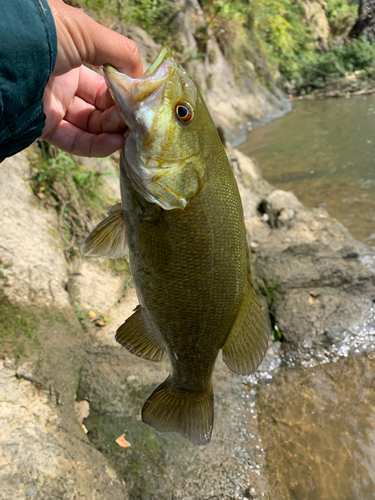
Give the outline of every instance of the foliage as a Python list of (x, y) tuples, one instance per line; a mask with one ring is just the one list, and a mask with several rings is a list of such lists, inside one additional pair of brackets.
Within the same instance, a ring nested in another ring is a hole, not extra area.
[(364, 70), (367, 77), (372, 77), (375, 73), (375, 46), (363, 38), (357, 38), (346, 44), (334, 46), (331, 50), (324, 53), (315, 53), (305, 56), (300, 72), (297, 83), (299, 90), (304, 93), (318, 87), (323, 87), (343, 77), (347, 74), (356, 71)]
[(68, 259), (77, 252), (83, 240), (93, 228), (94, 222), (99, 218), (103, 218), (104, 213), (112, 201), (105, 193), (103, 187), (103, 176), (109, 174), (110, 170), (102, 174), (93, 169), (88, 169), (76, 161), (68, 154), (39, 140), (40, 148), (36, 157), (31, 160), (31, 188), (46, 207), (55, 207), (59, 217), (59, 231), (65, 243), (65, 254)]
[(305, 26), (302, 19), (303, 13), (303, 8), (301, 3), (290, 0), (250, 0), (251, 4), (253, 21), (253, 28), (258, 34), (264, 45), (266, 54), (270, 64), (275, 68), (285, 77), (289, 79), (298, 76), (301, 53), (307, 52), (313, 50), (316, 40), (312, 28)]
[(173, 34), (172, 23), (181, 8), (170, 1), (158, 0), (78, 0), (79, 4), (92, 10), (96, 17), (103, 21), (109, 17), (116, 18), (127, 24), (134, 24), (144, 29), (157, 43), (166, 44), (173, 44), (174, 32)]
[(332, 36), (342, 35), (348, 31), (354, 24), (355, 20), (357, 16), (358, 6), (358, 2), (354, 1), (342, 0), (326, 0), (327, 10), (326, 10)]
[[(265, 84), (276, 82), (296, 91), (304, 93), (343, 77), (346, 73), (364, 69), (367, 75), (372, 75), (374, 55), (372, 48), (365, 40), (348, 42), (347, 35), (357, 16), (358, 0), (327, 0), (315, 3), (321, 14), (326, 16), (330, 33), (328, 39), (320, 40), (318, 36), (319, 28), (318, 21), (311, 20), (307, 21), (307, 3), (301, 0), (199, 0), (206, 20), (198, 26), (194, 35), (198, 46), (198, 58), (204, 59), (207, 51), (207, 43), (210, 37), (214, 36), (227, 60), (231, 63), (237, 76), (244, 74), (245, 61), (251, 61), (255, 69), (255, 76)], [(159, 43), (171, 44), (178, 54), (178, 34), (175, 30), (173, 21), (181, 8), (177, 2), (169, 0), (76, 0), (82, 5), (90, 8), (99, 19), (104, 20), (109, 17), (115, 17), (127, 24), (135, 24), (143, 28)]]

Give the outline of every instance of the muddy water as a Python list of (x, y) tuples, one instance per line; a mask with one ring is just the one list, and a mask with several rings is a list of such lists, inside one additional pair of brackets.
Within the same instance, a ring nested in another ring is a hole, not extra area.
[(375, 246), (375, 95), (355, 97), (350, 99), (333, 99), (297, 102), (294, 107), (294, 112), (268, 124), (253, 130), (249, 135), (248, 139), (240, 148), (243, 152), (256, 159), (264, 177), (272, 184), (281, 189), (293, 191), (306, 206), (312, 207), (325, 202), (330, 215), (341, 221), (358, 240)]
[(266, 450), (269, 497), (276, 500), (369, 500), (375, 498), (375, 359), (366, 357), (355, 358), (351, 357), (331, 364), (320, 365), (312, 369), (282, 370), (270, 385), (263, 385), (258, 396), (258, 417), (263, 446)]
[(284, 345), (273, 344), (270, 350), (273, 354), (273, 369), (266, 369), (269, 353), (259, 372), (249, 377), (250, 396), (254, 399), (261, 451), (265, 454), (263, 464), (260, 463), (260, 476), (266, 477), (266, 489), (261, 484), (252, 498), (274, 500), (369, 500), (375, 498), (375, 311), (373, 308), (367, 322), (349, 332), (344, 332), (335, 344), (325, 348), (312, 349), (301, 344), (297, 352)]

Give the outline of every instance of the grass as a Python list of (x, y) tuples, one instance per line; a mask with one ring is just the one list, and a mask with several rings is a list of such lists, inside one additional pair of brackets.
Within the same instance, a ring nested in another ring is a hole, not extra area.
[(39, 345), (39, 340), (35, 332), (37, 327), (38, 321), (36, 316), (32, 310), (25, 310), (12, 304), (6, 297), (0, 288), (0, 352), (4, 355), (10, 354), (18, 358), (25, 355), (28, 350), (28, 346), (34, 347)]
[(108, 18), (121, 20), (124, 24), (133, 24), (142, 28), (158, 43), (169, 46), (173, 48), (178, 46), (178, 34), (174, 28), (173, 21), (181, 10), (181, 7), (168, 0), (124, 0), (76, 0), (75, 4), (89, 9), (103, 24), (107, 24)]
[(76, 255), (83, 240), (89, 233), (100, 219), (104, 218), (104, 214), (114, 202), (106, 192), (102, 177), (113, 172), (109, 170), (103, 174), (93, 169), (88, 169), (77, 160), (68, 154), (42, 141), (38, 141), (35, 155), (31, 160), (31, 188), (45, 208), (54, 208), (58, 215), (59, 231), (64, 243), (64, 252), (68, 261)]

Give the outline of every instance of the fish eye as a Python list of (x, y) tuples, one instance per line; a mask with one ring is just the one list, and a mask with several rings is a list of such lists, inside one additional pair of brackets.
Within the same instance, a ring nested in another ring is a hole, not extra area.
[(177, 119), (182, 123), (186, 123), (190, 122), (193, 118), (194, 114), (194, 112), (190, 104), (186, 102), (181, 102), (176, 105), (175, 111)]

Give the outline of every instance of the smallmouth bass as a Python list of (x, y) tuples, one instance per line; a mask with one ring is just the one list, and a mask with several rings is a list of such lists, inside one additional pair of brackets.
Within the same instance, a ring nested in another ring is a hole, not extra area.
[(121, 203), (110, 209), (105, 220), (96, 227), (82, 245), (82, 254), (115, 258), (124, 254), (128, 242), (131, 269), (139, 303), (132, 316), (117, 330), (116, 340), (132, 353), (149, 360), (159, 361), (168, 356), (172, 366), (172, 373), (149, 397), (142, 410), (142, 420), (159, 431), (177, 431), (196, 444), (207, 444), (211, 438), (214, 414), (212, 371), (221, 348), (226, 365), (237, 374), (251, 374), (262, 361), (268, 343), (268, 327), (252, 287), (242, 205), (237, 185), (223, 146), (201, 94), (188, 74), (176, 62), (165, 47), (141, 78), (133, 79), (106, 65), (103, 73), (122, 117), (129, 126), (120, 161)]

